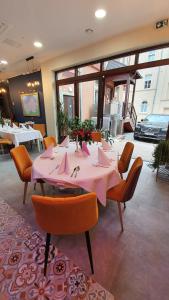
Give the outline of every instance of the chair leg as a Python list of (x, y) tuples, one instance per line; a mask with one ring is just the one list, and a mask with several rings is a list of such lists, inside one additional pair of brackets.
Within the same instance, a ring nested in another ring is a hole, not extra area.
[(25, 182), (24, 187), (24, 193), (23, 200), (23, 204), (25, 204), (26, 196), (27, 194), (28, 182)]
[(88, 252), (90, 263), (92, 274), (94, 274), (93, 261), (92, 254), (91, 245), (89, 231), (86, 231), (85, 233), (86, 241)]
[(122, 233), (124, 231), (123, 226), (122, 213), (121, 207), (121, 203), (119, 202), (117, 202), (118, 206), (119, 214), (121, 226)]
[(45, 192), (43, 183), (41, 181), (40, 184), (43, 197), (44, 195), (45, 197)]
[(120, 175), (121, 179), (123, 179), (123, 174), (121, 172)]
[(47, 233), (46, 238), (45, 254), (44, 271), (44, 276), (46, 276), (47, 268), (48, 261), (48, 257), (50, 245), (51, 234), (49, 233)]
[(124, 209), (126, 209), (126, 203), (124, 201)]

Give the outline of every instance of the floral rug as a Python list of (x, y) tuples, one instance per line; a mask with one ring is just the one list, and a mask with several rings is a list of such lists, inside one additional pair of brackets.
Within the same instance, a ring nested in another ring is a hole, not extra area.
[(0, 204), (0, 300), (54, 300), (63, 299), (67, 300), (71, 299), (75, 300), (79, 299), (100, 300), (113, 300), (114, 298), (111, 294), (99, 285), (93, 278), (88, 276), (67, 257), (51, 244), (50, 249), (49, 261), (46, 279), (43, 274), (45, 242), (43, 239), (43, 235), (36, 231), (33, 232), (30, 225), (26, 224), (23, 218), (19, 215), (6, 203), (1, 201)]

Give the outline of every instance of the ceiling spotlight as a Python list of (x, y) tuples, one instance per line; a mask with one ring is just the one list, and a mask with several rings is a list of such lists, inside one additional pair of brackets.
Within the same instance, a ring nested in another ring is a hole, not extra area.
[(0, 60), (0, 64), (8, 65), (7, 64), (9, 63), (5, 60)]
[(95, 11), (95, 17), (99, 19), (101, 19), (105, 17), (106, 15), (106, 11), (103, 9), (99, 9)]
[(34, 46), (38, 48), (42, 48), (43, 44), (41, 42), (37, 41), (35, 41), (34, 44)]

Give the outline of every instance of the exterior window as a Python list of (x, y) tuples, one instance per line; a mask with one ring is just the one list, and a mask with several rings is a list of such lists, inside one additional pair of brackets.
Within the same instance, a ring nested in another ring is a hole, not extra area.
[(146, 75), (145, 76), (144, 89), (150, 88), (151, 86), (152, 75), (150, 74), (148, 74)]
[(148, 52), (148, 61), (150, 62), (155, 60), (155, 51), (152, 51)]
[(148, 106), (148, 102), (146, 101), (142, 101), (141, 106), (141, 113), (146, 113), (147, 111)]

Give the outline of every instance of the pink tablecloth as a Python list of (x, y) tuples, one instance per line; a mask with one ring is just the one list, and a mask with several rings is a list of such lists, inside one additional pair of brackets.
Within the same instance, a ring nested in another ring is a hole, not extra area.
[[(32, 171), (32, 181), (41, 178), (48, 182), (48, 183), (58, 185), (58, 184), (65, 185), (69, 184), (72, 186), (80, 187), (90, 192), (96, 192), (98, 199), (102, 205), (106, 206), (106, 193), (108, 189), (116, 185), (121, 181), (120, 176), (118, 172), (117, 165), (117, 156), (114, 150), (106, 152), (107, 156), (113, 159), (109, 168), (105, 168), (93, 165), (97, 162), (98, 150), (99, 145), (91, 145), (89, 148), (91, 155), (87, 156), (81, 152), (75, 152), (76, 145), (73, 143), (68, 147), (70, 148), (58, 147), (55, 148), (55, 159), (41, 158), (40, 156), (34, 161)], [(57, 166), (62, 161), (63, 155), (67, 151), (69, 157), (71, 173), (67, 175), (65, 174), (58, 174), (58, 169), (54, 170), (55, 166)], [(80, 170), (76, 178), (70, 176), (73, 170), (78, 164), (80, 166)], [(52, 169), (54, 171), (51, 173)]]

